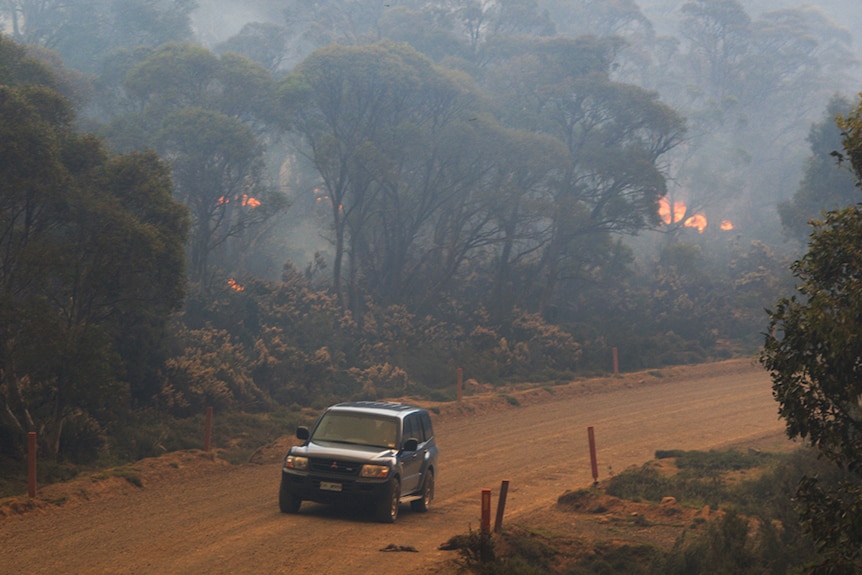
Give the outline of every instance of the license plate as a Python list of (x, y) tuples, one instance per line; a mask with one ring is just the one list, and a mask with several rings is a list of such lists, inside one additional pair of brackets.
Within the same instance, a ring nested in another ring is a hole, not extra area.
[(338, 492), (342, 491), (342, 484), (340, 483), (325, 482), (321, 482), (320, 487), (321, 490)]

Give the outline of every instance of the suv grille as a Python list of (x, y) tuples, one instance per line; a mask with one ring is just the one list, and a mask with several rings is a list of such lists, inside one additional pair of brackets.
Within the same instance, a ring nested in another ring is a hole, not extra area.
[(362, 464), (354, 462), (329, 459), (324, 459), (312, 458), (309, 462), (309, 467), (311, 471), (316, 472), (330, 473), (339, 474), (347, 476), (353, 476), (358, 475)]

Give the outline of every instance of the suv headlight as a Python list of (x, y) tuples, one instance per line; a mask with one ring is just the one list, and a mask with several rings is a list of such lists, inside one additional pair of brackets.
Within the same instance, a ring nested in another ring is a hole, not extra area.
[(300, 456), (288, 455), (285, 459), (284, 463), (284, 467), (288, 469), (305, 470), (308, 468), (308, 458)]
[(362, 466), (360, 473), (360, 477), (367, 478), (371, 478), (384, 479), (388, 477), (390, 470), (388, 466), (366, 464)]

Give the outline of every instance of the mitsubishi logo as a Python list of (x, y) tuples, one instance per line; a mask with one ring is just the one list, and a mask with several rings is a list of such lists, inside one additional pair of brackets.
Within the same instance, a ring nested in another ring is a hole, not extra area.
[(339, 466), (337, 461), (333, 461), (331, 465), (330, 464), (330, 469), (337, 470)]

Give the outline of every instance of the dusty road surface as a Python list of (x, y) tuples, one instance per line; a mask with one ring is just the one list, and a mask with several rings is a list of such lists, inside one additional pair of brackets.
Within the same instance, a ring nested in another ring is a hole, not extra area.
[[(95, 496), (83, 503), (47, 507), (0, 519), (0, 575), (81, 574), (312, 574), (431, 573), (454, 554), (437, 547), (454, 535), (479, 528), (481, 488), (491, 488), (495, 505), (501, 479), (510, 482), (505, 522), (516, 522), (519, 516), (553, 504), (564, 491), (589, 486), (592, 480), (587, 437), (588, 425), (595, 429), (600, 479), (653, 458), (657, 449), (787, 448), (768, 376), (753, 360), (736, 360), (703, 366), (693, 366), (581, 382), (522, 393), (512, 391), (506, 398), (466, 398), (461, 405), (441, 405), (435, 423), (441, 454), (436, 498), (427, 514), (412, 513), (406, 504), (394, 525), (377, 524), (360, 514), (305, 502), (297, 515), (281, 515), (276, 504), (280, 467), (274, 458), (264, 463), (235, 466), (213, 464), (200, 470), (177, 473), (118, 495)], [(417, 552), (380, 552), (389, 545), (413, 547)]]

